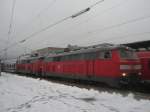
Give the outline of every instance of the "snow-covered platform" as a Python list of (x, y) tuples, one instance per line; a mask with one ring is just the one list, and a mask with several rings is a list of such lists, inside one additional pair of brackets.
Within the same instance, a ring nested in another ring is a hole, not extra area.
[(0, 76), (0, 112), (150, 112), (150, 100), (146, 99), (139, 99), (141, 100), (134, 99), (134, 95), (131, 93), (126, 96), (124, 96), (118, 93), (112, 92), (114, 93), (105, 92), (101, 92), (91, 89), (90, 90), (76, 87), (68, 86), (62, 84), (58, 84), (53, 82), (42, 80), (29, 78), (10, 74), (2, 73), (2, 76)]

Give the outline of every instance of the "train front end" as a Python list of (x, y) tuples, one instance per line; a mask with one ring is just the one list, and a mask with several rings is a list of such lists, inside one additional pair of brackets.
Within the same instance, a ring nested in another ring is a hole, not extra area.
[(121, 48), (118, 50), (119, 58), (120, 62), (119, 60), (119, 69), (120, 83), (123, 84), (128, 85), (126, 84), (131, 85), (129, 84), (134, 85), (135, 85), (139, 84), (141, 77), (142, 73), (141, 75), (141, 64), (139, 59), (134, 50), (127, 47), (123, 48)]

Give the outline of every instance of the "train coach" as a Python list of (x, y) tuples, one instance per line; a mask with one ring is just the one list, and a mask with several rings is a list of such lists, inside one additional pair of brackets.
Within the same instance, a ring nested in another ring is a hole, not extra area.
[(141, 74), (141, 68), (140, 61), (135, 52), (135, 51), (130, 48), (123, 46), (119, 45), (105, 44), (100, 44), (102, 45), (93, 46), (73, 51), (61, 53), (45, 57), (30, 59), (19, 60), (16, 64), (16, 70), (19, 72), (25, 72), (33, 74), (33, 75), (44, 76), (59, 77), (76, 79), (83, 80), (94, 81), (99, 82), (103, 82), (112, 86), (118, 87), (122, 85), (132, 84), (136, 84), (139, 82)]
[(6, 64), (2, 64), (2, 72), (4, 72), (15, 73), (16, 71), (16, 63), (6, 63), (8, 64), (4, 63)]
[(137, 55), (139, 56), (141, 62), (142, 68), (142, 78), (141, 76), (142, 82), (146, 83), (150, 83), (150, 51), (139, 51), (138, 53), (137, 51)]

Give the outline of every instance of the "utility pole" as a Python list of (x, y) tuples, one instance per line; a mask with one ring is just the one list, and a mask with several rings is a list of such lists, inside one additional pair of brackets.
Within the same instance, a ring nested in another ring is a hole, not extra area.
[(1, 62), (1, 58), (0, 61), (0, 77), (1, 75), (1, 71), (2, 67)]

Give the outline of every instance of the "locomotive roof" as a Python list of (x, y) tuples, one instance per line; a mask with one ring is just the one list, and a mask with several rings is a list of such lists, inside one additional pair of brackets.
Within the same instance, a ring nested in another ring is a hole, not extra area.
[(56, 57), (68, 55), (75, 54), (87, 53), (94, 52), (102, 50), (110, 50), (122, 48), (127, 48), (131, 50), (134, 50), (130, 48), (123, 45), (118, 45), (110, 44), (104, 43), (106, 44), (101, 44), (92, 46), (84, 47), (76, 50), (68, 51), (70, 52), (65, 52), (57, 54), (52, 54), (48, 56), (44, 57), (25, 57), (18, 59), (21, 60), (33, 60), (47, 58), (52, 57)]
[[(110, 50), (122, 48), (127, 48), (126, 46), (122, 45), (118, 45), (108, 44), (99, 44), (101, 45), (96, 45), (83, 48), (80, 49), (67, 52), (59, 53), (60, 54), (55, 54), (48, 56), (47, 55), (47, 59), (49, 57), (56, 57), (61, 56), (74, 54), (87, 53), (94, 52), (102, 50)], [(128, 48), (128, 49), (132, 49), (130, 48)]]
[(18, 59), (21, 60), (26, 60), (24, 61), (29, 60), (36, 60), (44, 57), (25, 57), (23, 58)]

